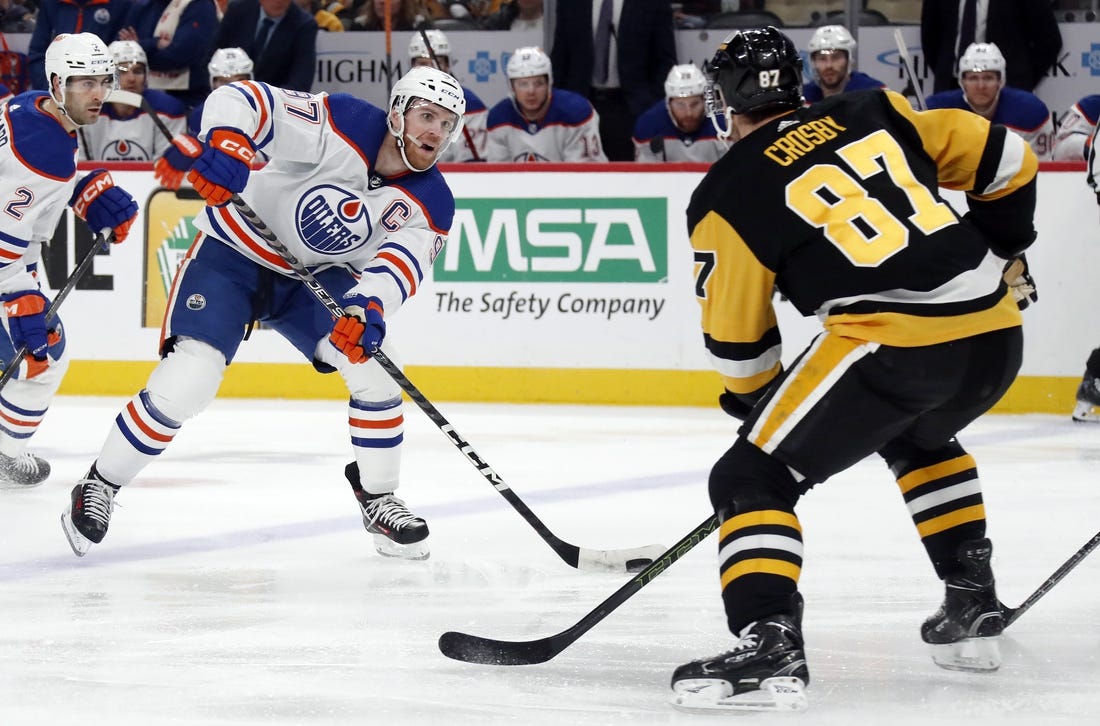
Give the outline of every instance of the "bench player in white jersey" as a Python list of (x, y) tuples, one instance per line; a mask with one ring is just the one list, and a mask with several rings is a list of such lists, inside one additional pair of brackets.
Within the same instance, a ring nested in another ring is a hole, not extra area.
[(806, 103), (813, 103), (836, 94), (861, 90), (886, 88), (886, 84), (876, 78), (855, 70), (857, 42), (844, 25), (827, 25), (815, 29), (808, 43), (813, 79), (803, 85), (803, 96)]
[[(487, 136), (486, 131), (488, 109), (479, 97), (469, 89), (462, 85), (466, 106), (462, 139), (447, 148), (439, 162), (458, 162), (485, 161)], [(423, 65), (437, 67), (445, 73), (451, 74), (451, 48), (448, 37), (440, 30), (431, 29), (423, 31), (431, 45), (430, 51), (420, 32), (415, 32), (410, 39), (408, 51), (412, 68)]]
[(635, 162), (693, 162), (712, 163), (721, 157), (728, 148), (728, 143), (718, 138), (718, 130), (712, 120), (705, 114), (704, 94), (706, 79), (698, 67), (691, 63), (674, 66), (668, 73), (664, 86), (666, 98), (653, 105), (638, 118), (634, 128)]
[(1005, 85), (1006, 62), (998, 47), (992, 43), (975, 43), (968, 46), (958, 63), (960, 88), (933, 94), (926, 98), (927, 109), (954, 108), (970, 110), (995, 124), (1002, 124), (1024, 138), (1041, 161), (1051, 159), (1054, 134), (1054, 130), (1049, 109), (1039, 98), (1030, 92)]
[(69, 365), (60, 318), (45, 322), (50, 302), (40, 289), (38, 266), (42, 241), (51, 239), (67, 205), (96, 231), (112, 227), (115, 243), (124, 240), (138, 210), (130, 194), (115, 186), (109, 173), (99, 169), (77, 177), (75, 161), (77, 146), (74, 130), (95, 122), (106, 97), (116, 84), (115, 65), (105, 45), (95, 34), (60, 34), (45, 51), (45, 70), (51, 85), (51, 92), (31, 91), (15, 96), (0, 108), (0, 280), (3, 328), (0, 332), (0, 368), (5, 367), (25, 344), (29, 352), (24, 362), (0, 392), (0, 488), (18, 488), (39, 485), (50, 473), (49, 463), (25, 450), (27, 445), (42, 420)]
[(607, 162), (599, 137), (599, 116), (586, 98), (574, 92), (553, 88), (551, 59), (540, 47), (520, 47), (510, 57), (506, 66), (510, 97), (497, 103), (489, 112), (487, 158), (491, 162)]
[(1053, 161), (1080, 161), (1089, 159), (1090, 142), (1100, 116), (1100, 94), (1091, 94), (1083, 97), (1069, 109), (1059, 124), (1055, 137), (1053, 153)]
[[(80, 160), (127, 161), (153, 161), (170, 145), (157, 127), (154, 120), (143, 109), (117, 102), (109, 102), (104, 106), (99, 121), (79, 129)], [(115, 60), (119, 75), (119, 86), (123, 90), (142, 95), (167, 127), (174, 133), (183, 132), (186, 122), (186, 106), (179, 100), (162, 91), (146, 88), (148, 61), (142, 46), (137, 41), (115, 41), (107, 47)]]
[[(202, 145), (196, 137), (201, 128), (202, 113), (205, 105), (205, 100), (188, 113), (186, 132), (175, 134), (161, 156), (154, 162), (154, 175), (162, 186), (171, 190), (179, 189), (187, 172), (202, 150)], [(221, 48), (215, 50), (207, 67), (212, 91), (229, 83), (253, 79), (254, 62), (242, 48)], [(258, 152), (257, 156), (266, 161), (264, 152)]]
[[(75, 553), (81, 555), (106, 535), (115, 494), (168, 446), (183, 424), (213, 401), (223, 376), (254, 320), (280, 333), (322, 372), (338, 371), (351, 391), (346, 413), (355, 460), (345, 468), (365, 524), (381, 554), (418, 559), (427, 557), (427, 525), (392, 494), (398, 486), (403, 425), (401, 389), (370, 356), (382, 344), (387, 319), (420, 289), (425, 274), (445, 243), (454, 213), (454, 198), (435, 163), (446, 147), (460, 138), (464, 99), (456, 80), (435, 68), (413, 68), (393, 86), (388, 111), (347, 94), (309, 94), (247, 80), (218, 88), (207, 98), (199, 137), (204, 145), (187, 178), (209, 205), (194, 219), (199, 232), (175, 277), (163, 326), (160, 364), (114, 422), (96, 461), (75, 488), (61, 522)], [(347, 312), (337, 321), (229, 201), (238, 192), (294, 256), (307, 266)], [(271, 159), (262, 169), (251, 171), (251, 160), (262, 149)]]

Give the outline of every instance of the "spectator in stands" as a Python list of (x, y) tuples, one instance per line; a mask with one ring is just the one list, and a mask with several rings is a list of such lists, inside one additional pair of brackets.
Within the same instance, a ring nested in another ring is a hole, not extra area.
[(1049, 109), (1039, 98), (1030, 92), (1005, 86), (1006, 61), (996, 45), (991, 43), (974, 43), (968, 47), (959, 62), (961, 88), (932, 94), (926, 100), (927, 109), (952, 108), (970, 110), (996, 124), (1002, 124), (1025, 139), (1040, 160), (1051, 160), (1054, 130)]
[(33, 33), (27, 51), (32, 87), (41, 90), (47, 90), (48, 86), (45, 74), (44, 63), (46, 50), (56, 35), (64, 33), (90, 32), (98, 36), (107, 44), (115, 40), (131, 7), (132, 0), (40, 0)]
[(1083, 97), (1068, 110), (1057, 129), (1052, 156), (1054, 161), (1077, 161), (1088, 160), (1091, 147), (1091, 139), (1100, 118), (1100, 95), (1092, 94)]
[(138, 41), (148, 57), (148, 87), (154, 89), (163, 90), (191, 106), (201, 102), (209, 92), (209, 88), (205, 68), (210, 41), (218, 27), (218, 15), (215, 0), (136, 0), (127, 16), (125, 24), (118, 34), (118, 40)]
[(35, 16), (32, 10), (33, 5), (29, 8), (18, 0), (0, 0), (0, 32), (9, 33), (33, 33), (35, 26)]
[[(140, 107), (116, 102), (105, 103), (97, 122), (77, 128), (80, 160), (105, 161), (153, 161), (166, 150), (170, 143), (159, 130), (154, 119)], [(185, 130), (187, 109), (183, 102), (165, 92), (147, 87), (147, 57), (141, 45), (135, 41), (115, 41), (107, 48), (115, 61), (119, 79), (119, 88), (144, 98), (158, 118), (174, 135)]]
[[(464, 124), (461, 138), (447, 147), (438, 159), (440, 163), (453, 162), (484, 161), (486, 157), (486, 127), (488, 110), (479, 97), (465, 86), (461, 86), (466, 104), (463, 120)], [(445, 73), (451, 74), (451, 48), (449, 40), (441, 30), (428, 29), (413, 34), (410, 39), (408, 50), (412, 67), (423, 66), (436, 67)], [(430, 49), (425, 41), (425, 37), (430, 45)]]
[(228, 7), (211, 48), (242, 48), (254, 62), (254, 79), (282, 88), (310, 92), (315, 75), (317, 23), (311, 16), (289, 0), (234, 0)]
[(816, 29), (808, 42), (813, 80), (803, 85), (803, 93), (806, 103), (813, 103), (833, 95), (851, 91), (880, 88), (885, 88), (886, 84), (864, 73), (855, 71), (856, 51), (857, 43), (849, 31), (843, 25), (826, 25)]
[[(391, 29), (397, 31), (406, 31), (415, 29), (419, 23), (426, 18), (414, 0), (391, 0), (390, 7)], [(353, 24), (350, 30), (378, 31), (385, 30), (384, 21), (385, 0), (365, 0), (358, 9), (359, 14), (354, 17)]]
[(485, 29), (490, 30), (543, 31), (543, 0), (510, 0), (501, 5), (498, 11), (485, 17), (482, 24)]
[(294, 0), (295, 4), (307, 14), (312, 16), (317, 24), (319, 29), (330, 32), (343, 32), (345, 28), (342, 22), (333, 10), (341, 10), (343, 5), (336, 3), (329, 4), (319, 0)]
[(728, 150), (728, 143), (720, 137), (713, 119), (707, 118), (704, 97), (707, 81), (702, 71), (693, 64), (676, 65), (670, 70), (664, 86), (666, 98), (658, 102), (639, 117), (634, 129), (635, 160), (639, 162), (695, 162), (714, 163)]
[(957, 88), (957, 60), (971, 43), (982, 42), (996, 44), (1006, 59), (1009, 70), (1005, 80), (1007, 86), (1032, 92), (1058, 58), (1062, 42), (1052, 3), (1048, 0), (923, 0), (921, 11), (921, 45), (925, 60), (934, 73), (934, 93)]
[(574, 0), (557, 3), (551, 56), (558, 87), (588, 96), (599, 117), (601, 141), (608, 158), (613, 161), (631, 161), (635, 157), (631, 134), (636, 118), (663, 97), (663, 85), (668, 72), (677, 61), (671, 4), (666, 0)]
[(579, 162), (603, 162), (608, 160), (602, 150), (599, 133), (599, 117), (590, 102), (580, 94), (552, 87), (552, 64), (546, 53), (538, 47), (520, 47), (510, 56), (506, 67), (510, 96), (497, 103), (489, 112), (487, 158), (491, 162), (539, 162), (556, 161)]

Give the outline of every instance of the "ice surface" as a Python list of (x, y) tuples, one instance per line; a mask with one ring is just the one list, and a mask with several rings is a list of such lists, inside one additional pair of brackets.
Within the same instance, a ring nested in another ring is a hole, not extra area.
[[(73, 484), (87, 469), (124, 399), (61, 398), (55, 404), (31, 447), (54, 465), (52, 478), (34, 491), (0, 490), (0, 724), (438, 724), (695, 724), (797, 720), (807, 724), (959, 725), (1095, 723), (1100, 710), (1100, 553), (1089, 558), (1012, 627), (1002, 644), (1005, 665), (994, 675), (957, 674), (934, 666), (917, 631), (942, 594), (890, 474), (879, 460), (868, 460), (812, 491), (798, 507), (807, 549), (801, 587), (808, 602), (804, 626), (812, 680), (806, 714), (706, 716), (677, 713), (667, 704), (669, 674), (681, 662), (730, 648), (718, 594), (715, 538), (704, 542), (557, 657), (543, 665), (507, 668), (464, 664), (442, 657), (435, 642), (448, 629), (505, 639), (537, 639), (567, 629), (629, 578), (568, 568), (414, 405), (406, 409), (406, 452), (401, 496), (430, 522), (432, 555), (426, 562), (392, 561), (375, 554), (341, 470), (349, 458), (344, 403), (221, 400), (185, 427), (171, 448), (120, 494), (108, 537), (81, 560), (73, 556), (57, 522)], [(581, 547), (616, 548), (676, 541), (708, 515), (705, 480), (711, 464), (732, 441), (736, 423), (716, 410), (439, 404), (443, 414), (558, 536)], [(1066, 416), (985, 417), (961, 437), (982, 473), (1001, 599), (1015, 606), (1100, 528), (1100, 426), (1075, 425)]]

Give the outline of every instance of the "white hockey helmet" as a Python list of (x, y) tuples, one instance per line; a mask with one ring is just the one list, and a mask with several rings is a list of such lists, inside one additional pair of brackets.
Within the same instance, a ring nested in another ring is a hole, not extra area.
[(253, 75), (254, 64), (252, 60), (244, 50), (238, 47), (231, 48), (220, 48), (215, 50), (208, 64), (207, 68), (211, 83), (216, 78), (224, 78), (245, 75), (251, 79)]
[(841, 25), (826, 25), (816, 29), (809, 40), (808, 50), (812, 57), (814, 52), (842, 50), (846, 52), (850, 60), (854, 60), (857, 43), (847, 28)]
[(139, 63), (148, 66), (147, 56), (141, 45), (135, 41), (128, 41), (120, 40), (112, 43), (108, 46), (108, 50), (118, 66)]
[[(63, 110), (66, 84), (71, 76), (96, 76), (109, 75), (112, 80), (111, 91), (118, 88), (118, 79), (116, 63), (107, 46), (99, 37), (91, 33), (86, 32), (75, 34), (60, 34), (56, 36), (46, 50), (44, 64), (50, 94)], [(56, 75), (59, 79), (59, 96), (53, 96), (52, 79)]]
[(1005, 79), (1006, 60), (995, 43), (973, 43), (966, 48), (958, 63), (958, 76), (961, 78), (963, 72), (971, 72), (994, 71), (1000, 75), (1002, 87)]
[(506, 75), (509, 81), (524, 78), (546, 75), (549, 85), (553, 85), (552, 65), (550, 58), (541, 47), (531, 46), (517, 48), (509, 58), (506, 67)]
[(667, 76), (664, 85), (665, 94), (667, 98), (681, 98), (697, 96), (704, 96), (707, 81), (700, 68), (690, 63), (672, 66)]
[[(448, 38), (442, 31), (434, 29), (428, 29), (424, 31), (427, 36), (432, 51), (438, 56), (449, 57), (451, 53), (451, 48)], [(432, 54), (424, 41), (424, 36), (418, 31), (411, 36), (408, 48), (409, 59), (424, 58), (432, 59)]]
[(390, 112), (387, 116), (388, 131), (398, 139), (398, 146), (404, 163), (411, 171), (426, 171), (426, 169), (417, 169), (409, 163), (404, 150), (405, 114), (416, 100), (420, 99), (437, 105), (454, 113), (456, 117), (454, 126), (438, 150), (436, 160), (453, 143), (461, 136), (466, 105), (464, 92), (454, 77), (436, 68), (429, 66), (419, 66), (411, 69), (394, 84), (390, 97)]

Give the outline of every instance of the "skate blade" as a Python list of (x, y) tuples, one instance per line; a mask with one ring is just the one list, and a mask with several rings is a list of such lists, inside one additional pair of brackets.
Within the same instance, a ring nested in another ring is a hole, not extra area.
[(1072, 415), (1072, 419), (1076, 422), (1100, 423), (1100, 407), (1083, 401), (1078, 401)]
[(387, 557), (419, 561), (428, 559), (431, 554), (426, 540), (404, 545), (396, 543), (383, 535), (373, 534), (375, 550), (381, 555)]
[(75, 555), (82, 558), (90, 549), (94, 543), (79, 532), (72, 523), (70, 509), (66, 509), (61, 516), (61, 526), (71, 548)]
[(999, 637), (988, 638), (968, 638), (955, 643), (930, 645), (933, 662), (944, 669), (969, 672), (991, 672), (996, 670), (1003, 664), (999, 647)]
[(674, 693), (670, 699), (671, 705), (678, 710), (691, 713), (713, 713), (727, 711), (753, 711), (796, 712), (805, 711), (808, 705), (802, 680), (794, 677), (774, 677), (763, 680), (758, 689), (733, 696), (730, 684), (724, 680), (702, 679), (692, 679), (681, 681), (674, 685)]

